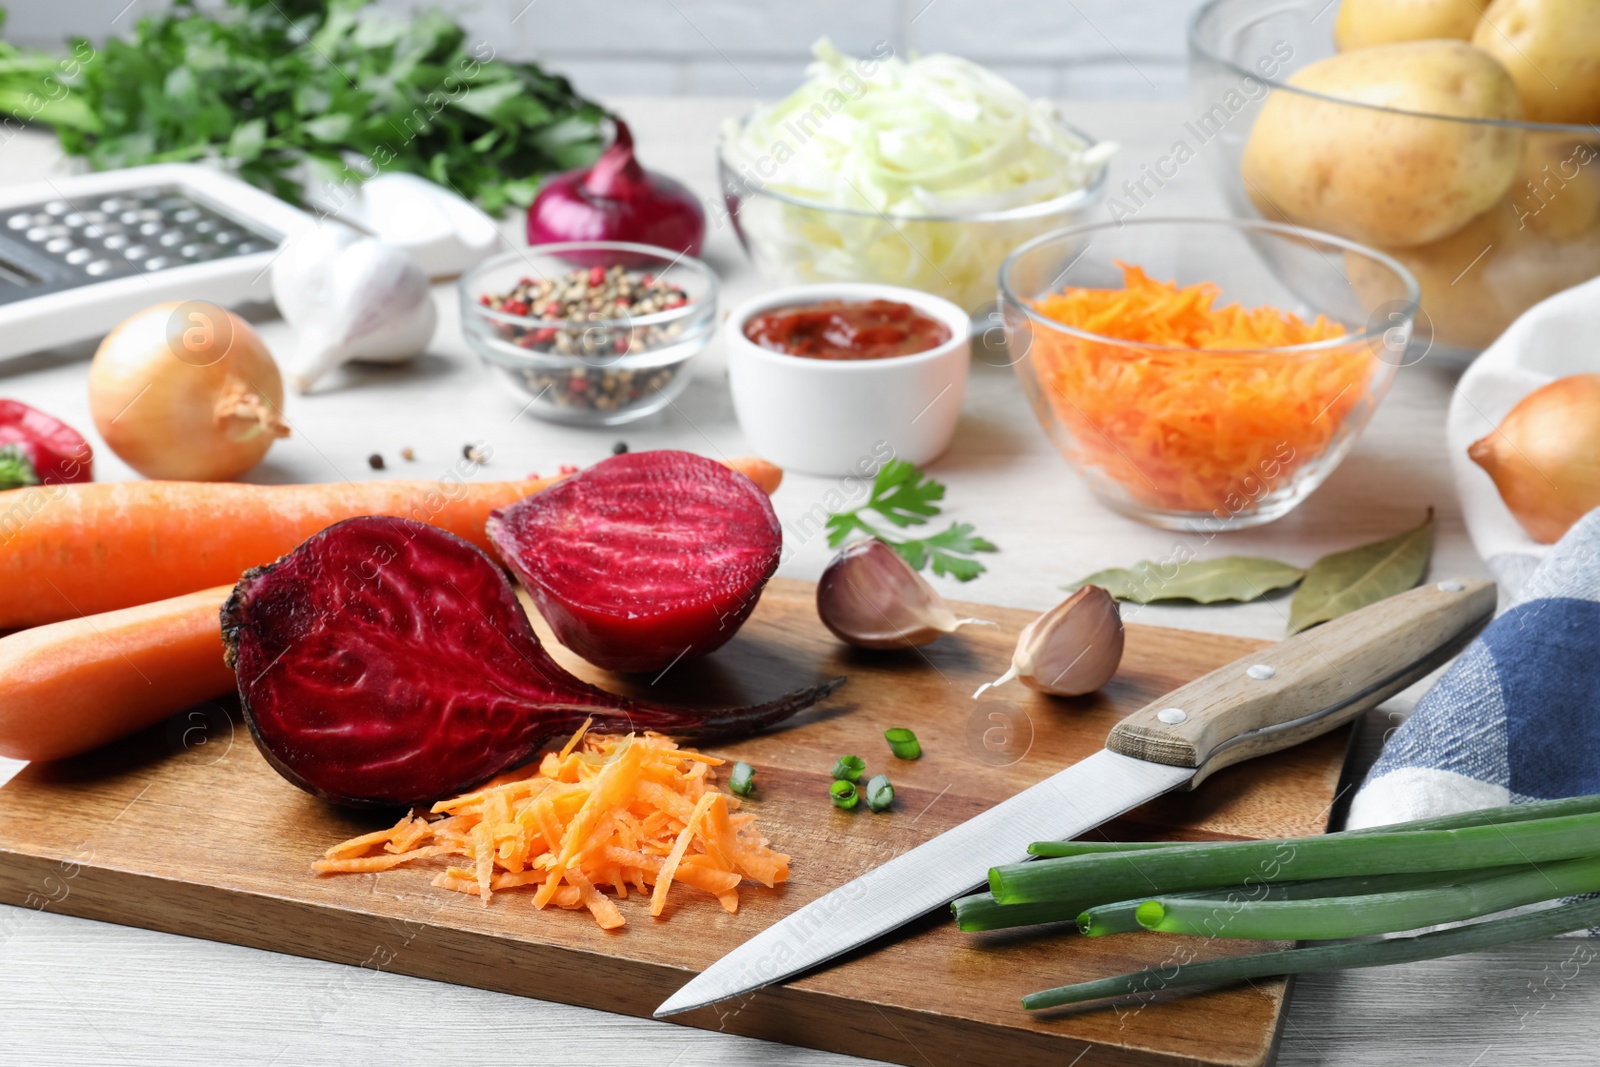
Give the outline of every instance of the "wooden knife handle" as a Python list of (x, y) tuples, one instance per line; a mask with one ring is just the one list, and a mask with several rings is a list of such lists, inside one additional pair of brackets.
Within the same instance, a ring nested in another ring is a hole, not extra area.
[(1467, 644), (1492, 618), (1498, 597), (1495, 584), (1484, 580), (1446, 580), (1407, 591), (1298, 634), (1199, 678), (1125, 718), (1110, 733), (1106, 747), (1124, 755), (1166, 765), (1197, 768), (1190, 789), (1221, 767), (1296, 745), (1342, 725), (1428, 674)]

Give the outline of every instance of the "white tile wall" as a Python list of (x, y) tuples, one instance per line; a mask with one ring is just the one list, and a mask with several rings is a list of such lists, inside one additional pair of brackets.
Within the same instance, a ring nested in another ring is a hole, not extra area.
[[(798, 80), (813, 40), (827, 34), (845, 51), (865, 52), (884, 39), (902, 56), (912, 50), (954, 52), (987, 64), (1036, 96), (1170, 98), (1182, 95), (1186, 20), (1201, 0), (465, 0), (431, 0), (449, 8), (474, 37), (489, 41), (503, 57), (536, 59), (568, 74), (582, 92), (603, 97), (627, 94), (773, 96), (787, 92)], [(141, 14), (159, 9), (165, 0), (12, 0), (3, 36), (20, 43), (49, 47), (76, 33), (96, 39), (128, 32)], [(378, 0), (386, 7), (401, 9), (429, 6), (430, 0)]]

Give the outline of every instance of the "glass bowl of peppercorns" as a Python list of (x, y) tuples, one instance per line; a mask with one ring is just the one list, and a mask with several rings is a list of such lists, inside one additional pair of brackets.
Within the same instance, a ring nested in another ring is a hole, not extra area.
[(642, 418), (667, 406), (689, 384), (689, 362), (706, 347), (716, 329), (717, 277), (702, 261), (661, 248), (624, 242), (584, 241), (540, 245), (492, 257), (463, 277), (459, 284), (463, 332), (473, 350), (527, 398), (525, 410), (550, 421), (584, 425), (615, 425)]

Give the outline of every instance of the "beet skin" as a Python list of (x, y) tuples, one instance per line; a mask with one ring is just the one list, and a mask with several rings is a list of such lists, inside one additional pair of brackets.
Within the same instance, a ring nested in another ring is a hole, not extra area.
[(729, 640), (749, 616), (781, 556), (782, 530), (767, 495), (747, 477), (707, 458), (680, 451), (663, 450), (617, 455), (491, 514), (486, 528), (495, 547), (523, 584), (560, 642), (591, 663), (616, 672), (654, 672), (715, 650)]
[(748, 708), (701, 710), (644, 703), (606, 693), (571, 676), (544, 651), (501, 568), (474, 546), (448, 532), (406, 518), (370, 517), (342, 521), (313, 536), (276, 563), (246, 572), (221, 612), (227, 661), (236, 670), (245, 718), (265, 757), (291, 782), (317, 795), (342, 803), (399, 806), (424, 803), (464, 790), (524, 761), (552, 737), (568, 735), (592, 715), (597, 732), (652, 731), (699, 740), (748, 733), (782, 720), (831, 693), (843, 678)]

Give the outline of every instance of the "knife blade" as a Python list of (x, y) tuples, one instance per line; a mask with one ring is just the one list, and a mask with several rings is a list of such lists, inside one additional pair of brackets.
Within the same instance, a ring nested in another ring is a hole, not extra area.
[(750, 939), (684, 985), (653, 1012), (661, 1018), (701, 1008), (795, 976), (868, 943), (984, 883), (989, 867), (1025, 860), (1032, 841), (1073, 838), (1168, 791), (1194, 787), (1221, 767), (1293, 746), (1334, 729), (1425, 676), (1465, 645), (1493, 616), (1497, 595), (1493, 582), (1446, 580), (1381, 601), (1244, 657), (1182, 687), (1122, 720), (1108, 735), (1107, 747), (806, 905)]

